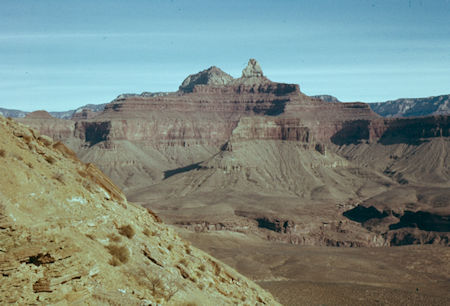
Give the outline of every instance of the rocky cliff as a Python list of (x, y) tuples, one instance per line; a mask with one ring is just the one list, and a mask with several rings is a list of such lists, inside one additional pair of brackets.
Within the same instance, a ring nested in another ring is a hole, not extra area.
[(214, 66), (211, 67), (196, 74), (189, 75), (182, 83), (179, 87), (180, 91), (188, 92), (192, 92), (196, 85), (226, 85), (233, 80), (232, 76), (224, 72), (220, 69)]
[[(290, 232), (271, 231), (267, 237), (295, 243), (358, 246), (370, 246), (386, 245), (391, 242), (379, 232), (373, 232), (342, 215), (367, 199), (407, 184), (448, 188), (449, 175), (447, 158), (449, 125), (448, 116), (404, 119), (381, 118), (365, 103), (330, 103), (303, 94), (298, 85), (272, 82), (263, 73), (259, 64), (251, 59), (239, 78), (232, 78), (215, 66), (188, 77), (177, 92), (132, 94), (121, 95), (107, 105), (102, 113), (93, 118), (78, 118), (63, 124), (55, 119), (49, 120), (54, 128), (53, 133), (42, 119), (30, 118), (20, 120), (58, 138), (66, 134), (65, 141), (83, 161), (95, 163), (134, 199), (142, 204), (157, 207), (164, 217), (176, 224), (191, 223), (193, 228), (207, 224), (212, 227), (240, 230), (247, 228), (263, 234), (278, 222), (287, 221)], [(223, 212), (229, 223), (216, 220), (216, 209)], [(322, 211), (311, 218), (311, 211)], [(58, 132), (58, 127), (70, 132)], [(234, 211), (245, 211), (241, 215)], [(281, 198), (284, 204), (278, 205)]]
[(450, 95), (440, 95), (442, 96), (437, 96), (422, 98), (418, 98), (400, 99), (384, 102), (370, 103), (371, 108), (377, 113), (384, 117), (411, 117), (435, 115), (446, 115), (450, 114)]
[(339, 99), (331, 95), (316, 95), (312, 96), (312, 97), (320, 99), (326, 102), (333, 103), (337, 103), (342, 102)]
[[(450, 95), (442, 95), (438, 96), (434, 96), (421, 98), (404, 98), (382, 102), (377, 102), (369, 103), (371, 109), (381, 116), (389, 118), (394, 117), (414, 117), (436, 115), (446, 115), (450, 114)], [(326, 102), (336, 103), (340, 101), (336, 97), (329, 95), (316, 95), (311, 97), (320, 99)]]
[[(92, 112), (94, 114), (101, 112), (106, 104), (88, 104), (73, 110), (62, 111), (52, 112), (48, 112), (52, 117), (62, 119), (70, 119), (77, 114), (84, 110)], [(3, 115), (4, 117), (19, 118), (23, 118), (27, 116), (30, 112), (23, 111), (19, 110), (14, 110), (10, 109), (0, 108), (0, 115)]]
[(12, 121), (0, 117), (0, 185), (0, 304), (107, 304), (140, 305), (166, 304), (173, 305), (190, 304), (213, 305), (247, 304), (256, 305), (275, 305), (279, 304), (269, 294), (235, 271), (181, 239), (172, 229), (163, 224), (153, 212), (128, 202), (122, 191), (94, 165), (81, 163), (74, 153), (64, 145)]
[(25, 117), (27, 113), (27, 112), (19, 110), (12, 109), (0, 108), (0, 115), (5, 116), (3, 117), (21, 118)]

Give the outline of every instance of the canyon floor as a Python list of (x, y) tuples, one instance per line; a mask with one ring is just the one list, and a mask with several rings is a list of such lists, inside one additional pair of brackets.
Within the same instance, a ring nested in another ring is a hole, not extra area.
[(264, 240), (255, 236), (228, 232), (198, 233), (178, 228), (179, 233), (197, 247), (213, 255), (255, 281), (270, 292), (284, 305), (450, 305), (450, 251), (448, 247), (430, 245), (370, 248), (347, 248), (300, 246)]

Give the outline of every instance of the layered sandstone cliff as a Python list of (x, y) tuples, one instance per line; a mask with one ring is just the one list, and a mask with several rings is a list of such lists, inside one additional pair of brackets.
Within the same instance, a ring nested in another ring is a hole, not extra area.
[[(287, 221), (290, 232), (270, 231), (270, 238), (309, 244), (348, 245), (388, 245), (390, 241), (385, 232), (373, 231), (341, 215), (365, 201), (390, 190), (395, 190), (405, 185), (448, 188), (449, 116), (403, 119), (386, 119), (376, 115), (366, 103), (330, 103), (304, 95), (298, 85), (272, 82), (264, 75), (260, 65), (251, 59), (240, 78), (233, 78), (214, 66), (188, 77), (176, 93), (122, 94), (106, 106), (103, 112), (94, 118), (80, 118), (62, 123), (54, 119), (21, 119), (26, 123), (67, 143), (83, 161), (95, 163), (129, 194), (143, 204), (158, 205), (164, 215), (175, 223), (192, 222), (192, 227), (206, 225), (213, 228), (271, 230), (263, 225)], [(205, 207), (212, 207), (206, 218), (193, 218), (181, 220), (164, 207), (171, 207), (178, 214), (187, 201), (186, 211), (188, 215), (198, 208), (197, 213), (208, 212)], [(226, 211), (231, 222), (225, 224), (212, 218), (214, 208)], [(312, 205), (317, 211), (320, 204), (327, 208), (308, 223), (311, 213), (304, 205)], [(277, 203), (283, 196), (287, 208), (283, 216)], [(234, 194), (230, 202), (224, 198), (226, 194)], [(237, 215), (234, 210), (246, 212)], [(293, 235), (292, 224), (297, 226)]]

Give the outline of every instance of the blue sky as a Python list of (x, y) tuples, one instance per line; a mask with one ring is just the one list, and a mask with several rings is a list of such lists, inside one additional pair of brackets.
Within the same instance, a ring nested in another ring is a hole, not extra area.
[(169, 1), (152, 0), (144, 1), (87, 0), (69, 1), (53, 0), (2, 0), (0, 4), (0, 89), (2, 96), (0, 107), (28, 110), (44, 109), (54, 111), (71, 109), (89, 103), (107, 103), (122, 93), (140, 93), (144, 91), (175, 91), (186, 76), (215, 65), (238, 78), (249, 58), (257, 58), (267, 76), (274, 81), (300, 84), (301, 90), (307, 94), (333, 94), (343, 101), (381, 101), (403, 97), (421, 97), (450, 93), (450, 0), (389, 0), (245, 1), (215, 1), (211, 0)]

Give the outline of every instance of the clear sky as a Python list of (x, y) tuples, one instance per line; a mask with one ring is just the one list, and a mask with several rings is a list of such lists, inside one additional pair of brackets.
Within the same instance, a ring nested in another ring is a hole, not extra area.
[(143, 1), (89, 0), (1, 0), (0, 5), (0, 89), (2, 97), (0, 107), (27, 110), (45, 109), (51, 111), (66, 110), (90, 103), (96, 104), (109, 102), (122, 93), (140, 93), (144, 91), (175, 91), (186, 76), (214, 65), (238, 78), (249, 58), (256, 58), (260, 63), (266, 76), (274, 81), (300, 84), (301, 90), (308, 95), (331, 94), (344, 101), (381, 101), (403, 97), (421, 97), (450, 93), (450, 0), (371, 0), (259, 1), (209, 0), (170, 1), (152, 0)]

